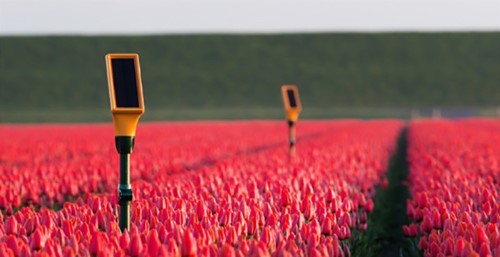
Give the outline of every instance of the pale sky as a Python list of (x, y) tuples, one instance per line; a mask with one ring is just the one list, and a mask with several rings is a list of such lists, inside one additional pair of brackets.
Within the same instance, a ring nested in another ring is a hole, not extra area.
[(49, 34), (132, 34), (195, 33), (261, 33), (292, 32), (385, 31), (500, 31), (500, 0), (161, 0), (0, 0), (0, 35)]

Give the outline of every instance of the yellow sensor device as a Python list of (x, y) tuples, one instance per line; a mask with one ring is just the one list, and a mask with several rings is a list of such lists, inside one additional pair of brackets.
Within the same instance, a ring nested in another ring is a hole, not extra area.
[(144, 112), (144, 104), (139, 57), (137, 54), (107, 54), (106, 58), (107, 76), (111, 107), (114, 125), (115, 136), (135, 136), (136, 129), (139, 119)]
[(118, 202), (120, 206), (119, 219), (119, 226), (122, 232), (130, 229), (130, 207), (133, 197), (133, 193), (130, 181), (130, 155), (134, 146), (136, 128), (140, 117), (144, 112), (144, 105), (139, 58), (138, 54), (109, 54), (105, 57), (106, 61), (108, 84), (115, 135), (115, 145), (120, 157), (120, 182), (118, 185)]
[(282, 92), (282, 96), (285, 110), (286, 118), (291, 122), (296, 122), (300, 113), (302, 109), (300, 100), (297, 86), (293, 85), (283, 85), (281, 88)]

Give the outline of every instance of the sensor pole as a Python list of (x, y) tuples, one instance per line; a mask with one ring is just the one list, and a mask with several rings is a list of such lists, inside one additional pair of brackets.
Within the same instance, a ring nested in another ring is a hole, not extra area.
[(132, 151), (134, 144), (134, 136), (115, 136), (115, 145), (117, 150), (120, 155), (120, 183), (118, 186), (118, 201), (120, 206), (119, 219), (119, 226), (122, 232), (126, 229), (130, 231), (130, 205), (133, 198), (133, 194), (132, 189), (130, 182), (130, 154)]
[(288, 120), (289, 134), (289, 148), (290, 156), (295, 156), (296, 151), (295, 147), (296, 139), (296, 131), (295, 122), (290, 120)]

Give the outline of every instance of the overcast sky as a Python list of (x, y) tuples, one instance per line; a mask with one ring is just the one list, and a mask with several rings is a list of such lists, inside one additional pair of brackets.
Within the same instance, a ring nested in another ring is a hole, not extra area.
[(151, 34), (174, 33), (253, 33), (339, 31), (469, 31), (500, 31), (500, 0), (0, 0), (0, 35), (23, 34)]

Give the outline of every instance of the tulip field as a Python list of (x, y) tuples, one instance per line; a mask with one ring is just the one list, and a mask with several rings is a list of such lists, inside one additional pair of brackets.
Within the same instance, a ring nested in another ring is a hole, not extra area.
[(138, 125), (134, 150), (131, 156), (131, 178), (134, 195), (131, 207), (131, 228), (122, 233), (118, 225), (117, 187), (119, 180), (119, 159), (115, 148), (112, 124), (0, 124), (0, 131), (4, 138), (0, 143), (0, 256), (206, 256), (215, 257), (264, 256), (279, 257), (348, 256), (355, 255), (357, 242), (372, 228), (369, 217), (376, 209), (386, 208), (375, 203), (376, 193), (388, 187), (387, 170), (393, 157), (398, 155), (398, 139), (403, 131), (407, 131), (407, 161), (409, 173), (407, 181), (401, 181), (411, 192), (405, 209), (408, 222), (398, 227), (416, 246), (415, 256), (500, 256), (500, 163), (500, 121), (473, 119), (460, 121), (430, 120), (413, 121), (407, 124), (399, 120), (372, 120), (298, 121), (297, 126), (297, 154), (292, 158), (288, 153), (287, 124), (282, 121), (222, 121), (143, 123)]
[(403, 228), (406, 235), (419, 238), (419, 246), (426, 256), (500, 256), (500, 165), (500, 121), (475, 119), (455, 122), (445, 121), (437, 121), (415, 122), (410, 125), (409, 134), (408, 160), (410, 168), (408, 184), (412, 195), (412, 200), (408, 201), (407, 213), (413, 223)]

